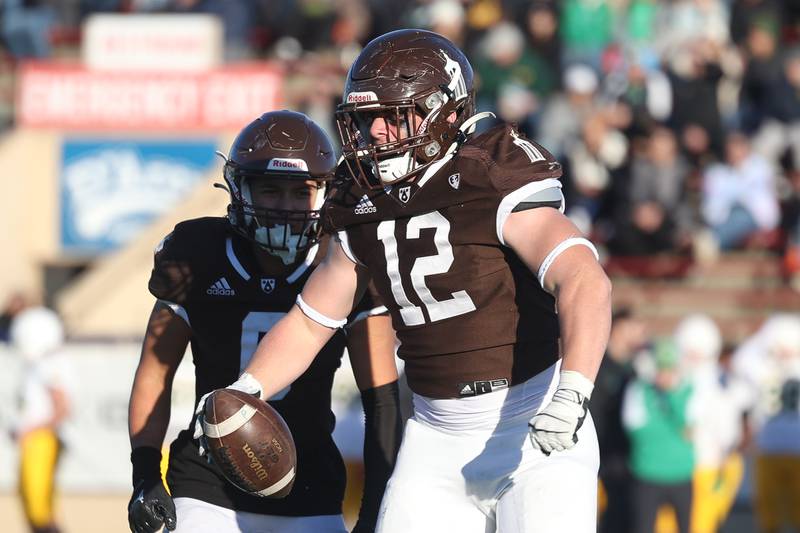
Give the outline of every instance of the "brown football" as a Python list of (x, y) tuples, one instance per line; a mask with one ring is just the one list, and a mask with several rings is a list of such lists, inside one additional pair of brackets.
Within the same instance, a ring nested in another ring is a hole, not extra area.
[(203, 428), (209, 454), (230, 482), (243, 491), (263, 497), (282, 498), (290, 493), (295, 477), (296, 467), (296, 449), (290, 430), (278, 412), (268, 404), (250, 394), (230, 389), (221, 389), (213, 392), (207, 399), (205, 404)]

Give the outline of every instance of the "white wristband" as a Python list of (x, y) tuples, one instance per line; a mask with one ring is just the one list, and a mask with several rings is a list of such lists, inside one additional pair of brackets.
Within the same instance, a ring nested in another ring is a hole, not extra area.
[(593, 253), (596, 259), (599, 259), (599, 255), (595, 247), (588, 239), (581, 237), (573, 237), (564, 240), (560, 243), (546, 256), (539, 269), (537, 275), (538, 280), (541, 286), (544, 287), (544, 281), (546, 273), (552, 264), (559, 255), (572, 246), (581, 245), (588, 247)]
[(310, 306), (302, 299), (301, 295), (297, 295), (296, 303), (302, 312), (310, 319), (327, 328), (336, 329), (344, 327), (348, 323), (346, 319), (337, 320), (329, 317), (321, 313)]
[(588, 400), (591, 396), (594, 387), (594, 383), (577, 371), (565, 370), (560, 371), (560, 378), (558, 388), (575, 391)]

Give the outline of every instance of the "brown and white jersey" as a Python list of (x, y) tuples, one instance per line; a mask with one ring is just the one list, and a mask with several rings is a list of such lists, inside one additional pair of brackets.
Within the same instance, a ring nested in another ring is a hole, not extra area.
[[(248, 363), (259, 341), (274, 324), (290, 310), (307, 279), (325, 255), (329, 240), (325, 238), (302, 258), (278, 275), (262, 275), (250, 242), (231, 230), (227, 219), (210, 217), (181, 222), (162, 242), (157, 249), (149, 286), (150, 292), (172, 308), (191, 328), (191, 348), (195, 371), (195, 404), (204, 393), (233, 383)], [(305, 516), (341, 513), (345, 477), (342, 459), (332, 440), (334, 417), (331, 411), (331, 388), (334, 374), (340, 363), (346, 341), (344, 332), (339, 330), (320, 352), (307, 371), (289, 387), (270, 399), (270, 404), (281, 413), (291, 430), (297, 447), (298, 461), (297, 478), (291, 494), (283, 499), (266, 499), (248, 495), (227, 482), (217, 468), (198, 455), (196, 441), (192, 439), (193, 421), (172, 443), (167, 480), (173, 496), (187, 496), (232, 509), (272, 515)], [(381, 311), (369, 291), (350, 317)]]
[(454, 156), (445, 157), (413, 183), (404, 182), (382, 190), (363, 190), (351, 180), (340, 180), (322, 210), (327, 231), (336, 232), (344, 250), (353, 260), (366, 266), (382, 299), (389, 309), (401, 345), (398, 353), (405, 361), (410, 388), (419, 394), (440, 398), (467, 396), (525, 381), (557, 360), (559, 329), (553, 297), (541, 288), (535, 276), (503, 241), (502, 228), (511, 212), (540, 205), (564, 209), (559, 180), (562, 168), (544, 148), (520, 135), (512, 126), (502, 125), (467, 140)]

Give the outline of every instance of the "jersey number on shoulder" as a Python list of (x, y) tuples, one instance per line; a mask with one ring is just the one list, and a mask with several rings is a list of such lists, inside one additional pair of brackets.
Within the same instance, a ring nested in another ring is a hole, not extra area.
[(516, 132), (512, 130), (511, 135), (513, 138), (513, 144), (523, 150), (530, 160), (531, 163), (545, 160), (544, 156), (538, 148), (529, 141), (519, 136)]
[[(427, 228), (435, 228), (434, 239), (437, 255), (417, 258), (408, 274), (415, 291), (427, 310), (431, 323), (467, 313), (476, 309), (471, 297), (463, 290), (452, 293), (452, 298), (440, 302), (435, 299), (425, 283), (425, 276), (446, 273), (450, 268), (454, 259), (452, 247), (449, 241), (450, 225), (449, 221), (437, 211), (411, 218), (407, 225), (405, 239), (416, 239), (420, 237), (420, 230)], [(399, 267), (398, 249), (395, 234), (395, 221), (390, 220), (379, 223), (377, 230), (377, 237), (383, 244), (392, 293), (400, 309), (402, 320), (406, 326), (414, 326), (424, 324), (425, 320), (422, 309), (411, 302), (405, 292)]]
[[(286, 314), (281, 312), (250, 312), (244, 319), (242, 323), (241, 349), (240, 358), (240, 374), (243, 372), (253, 355), (262, 336), (268, 332)], [(268, 399), (269, 400), (279, 400), (285, 397), (291, 388), (291, 384)]]

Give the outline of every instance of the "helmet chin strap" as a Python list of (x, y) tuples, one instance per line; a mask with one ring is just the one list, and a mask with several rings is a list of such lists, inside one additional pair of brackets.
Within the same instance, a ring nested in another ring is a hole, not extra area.
[[(249, 180), (245, 179), (242, 179), (240, 192), (241, 194), (243, 204), (248, 205), (252, 205), (252, 197), (250, 191)], [(244, 219), (244, 225), (247, 226), (251, 224), (253, 220), (253, 216), (246, 211), (245, 210)]]
[[(448, 155), (454, 152), (468, 135), (474, 133), (477, 122), (484, 119), (491, 118), (496, 118), (495, 114), (491, 112), (480, 112), (470, 117), (463, 122), (459, 128), (459, 133), (464, 135), (457, 135), (457, 140), (450, 145), (444, 155)], [(462, 137), (461, 141), (458, 137)]]
[[(287, 224), (267, 228), (263, 226), (258, 227), (254, 232), (255, 240), (259, 243), (267, 247), (266, 251), (270, 254), (280, 258), (285, 265), (290, 265), (296, 260), (298, 247), (304, 246), (308, 240), (307, 236), (298, 234), (292, 234), (291, 226)], [(274, 243), (285, 243), (287, 249), (274, 249)]]

